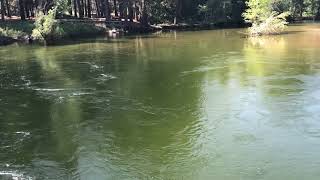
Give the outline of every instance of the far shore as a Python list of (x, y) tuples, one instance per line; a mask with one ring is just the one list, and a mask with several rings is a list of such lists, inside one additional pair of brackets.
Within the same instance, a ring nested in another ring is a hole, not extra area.
[[(104, 18), (93, 18), (91, 19), (58, 19), (59, 23), (63, 24), (67, 30), (65, 37), (56, 40), (58, 44), (59, 42), (70, 39), (70, 40), (88, 38), (104, 36), (113, 36), (131, 34), (143, 34), (155, 32), (160, 31), (168, 31), (175, 30), (180, 31), (193, 30), (206, 30), (219, 29), (238, 28), (242, 28), (250, 26), (244, 23), (223, 22), (215, 23), (205, 23), (201, 22), (197, 23), (187, 23), (169, 24), (165, 24), (151, 25), (147, 27), (141, 26), (139, 22), (133, 21), (117, 21), (115, 20), (106, 22)], [(16, 42), (24, 44), (36, 43), (32, 39), (31, 34), (34, 27), (34, 19), (30, 19), (24, 21), (14, 18), (12, 19), (8, 19), (5, 21), (0, 22), (0, 28), (8, 30), (13, 33), (6, 33), (9, 35), (4, 35), (0, 31), (0, 45), (9, 45)], [(290, 23), (292, 24), (310, 22), (316, 22), (311, 20), (307, 19), (305, 20), (297, 21)], [(77, 27), (83, 27), (81, 26), (90, 27), (82, 31)], [(70, 28), (71, 25), (74, 28)]]

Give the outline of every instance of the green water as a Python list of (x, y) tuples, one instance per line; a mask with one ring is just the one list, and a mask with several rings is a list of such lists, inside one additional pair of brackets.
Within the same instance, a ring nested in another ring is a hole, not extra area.
[(162, 179), (271, 180), (318, 180), (320, 175), (320, 24), (290, 26), (288, 35), (254, 38), (245, 38), (238, 29), (171, 33), (115, 39), (98, 39), (45, 48), (36, 46), (23, 46), (13, 45), (0, 48), (0, 179), (7, 179), (13, 176), (23, 179), (74, 179), (89, 180), (122, 179)]

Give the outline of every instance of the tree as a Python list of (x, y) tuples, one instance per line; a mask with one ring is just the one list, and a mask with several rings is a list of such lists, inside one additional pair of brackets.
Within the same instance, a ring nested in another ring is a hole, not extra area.
[(92, 11), (91, 7), (92, 9), (91, 5), (92, 7), (91, 2), (91, 0), (87, 0), (87, 12), (88, 18), (91, 18)]
[(147, 11), (146, 0), (141, 0), (141, 24), (145, 26), (149, 25), (148, 24), (148, 16)]
[(117, 0), (114, 0), (114, 8), (115, 16), (118, 16), (117, 4)]
[(111, 14), (109, 4), (109, 0), (102, 0), (102, 8), (104, 13), (104, 17), (105, 17), (107, 21), (111, 19)]
[(21, 20), (25, 20), (25, 9), (24, 5), (24, 3), (25, 5), (24, 0), (19, 0), (19, 9)]
[(277, 34), (283, 32), (286, 26), (287, 22), (286, 23), (286, 18), (289, 14), (288, 12), (280, 13), (273, 11), (272, 7), (271, 3), (272, 4), (271, 0), (249, 0), (247, 3), (248, 8), (243, 14), (244, 17), (246, 21), (252, 24), (252, 27), (249, 28), (249, 33), (252, 35), (274, 34)]
[(293, 14), (295, 17), (298, 16), (301, 18), (303, 15), (303, 14), (305, 7), (304, 0), (292, 0), (293, 12)]
[(175, 0), (175, 13), (174, 20), (174, 24), (177, 24), (179, 21), (181, 17), (182, 5), (182, 0)]
[(6, 4), (7, 14), (8, 17), (11, 17), (11, 13), (10, 6), (8, 2), (8, 0), (5, 0)]
[(81, 20), (84, 16), (84, 12), (83, 5), (81, 2), (81, 0), (77, 0), (76, 3), (77, 1), (77, 5), (79, 14), (79, 18), (81, 18)]
[(5, 18), (5, 9), (4, 0), (0, 0), (1, 6), (1, 19), (4, 20)]
[(78, 17), (77, 12), (77, 0), (73, 0), (74, 8), (74, 16), (77, 17)]
[(57, 8), (53, 8), (55, 9), (49, 10), (49, 11), (47, 15), (46, 15), (41, 12), (38, 15), (35, 24), (35, 28), (32, 33), (32, 35), (34, 39), (43, 40), (45, 44), (46, 45), (51, 44), (55, 38), (56, 38), (58, 33), (57, 28), (57, 23), (56, 18)]
[(233, 22), (243, 23), (242, 13), (244, 12), (246, 7), (245, 2), (245, 0), (240, 0), (242, 1), (236, 0), (232, 0), (231, 3), (231, 18)]

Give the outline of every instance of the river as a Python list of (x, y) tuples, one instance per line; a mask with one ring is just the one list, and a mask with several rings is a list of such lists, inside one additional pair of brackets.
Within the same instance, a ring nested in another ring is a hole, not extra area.
[(83, 180), (128, 179), (163, 179), (278, 180), (288, 179), (293, 180), (317, 180), (320, 175), (320, 24), (292, 25), (285, 35), (247, 38), (242, 34), (243, 30), (236, 29), (184, 32), (172, 32), (142, 36), (132, 36), (114, 39), (103, 38), (86, 40), (49, 47), (12, 45), (0, 47), (0, 179), (20, 178), (21, 180), (48, 179), (79, 179)]

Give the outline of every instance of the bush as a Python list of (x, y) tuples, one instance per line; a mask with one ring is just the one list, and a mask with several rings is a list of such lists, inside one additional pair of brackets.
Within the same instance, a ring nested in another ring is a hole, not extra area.
[(0, 24), (0, 28), (5, 29), (11, 29), (17, 31), (19, 31), (23, 32), (27, 34), (31, 34), (33, 29), (34, 29), (34, 23), (31, 21), (26, 21), (14, 20), (10, 21), (11, 20), (7, 21), (2, 21)]
[(288, 23), (286, 21), (287, 13), (282, 13), (278, 15), (274, 12), (272, 13), (271, 13), (269, 17), (268, 17), (262, 22), (258, 24), (259, 23), (254, 23), (253, 22), (252, 27), (249, 28), (249, 34), (254, 36), (265, 35), (280, 34), (284, 32), (286, 28)]
[(104, 34), (106, 33), (106, 29), (105, 28), (96, 26), (94, 23), (86, 22), (76, 22), (60, 21), (58, 25), (61, 30), (62, 31), (64, 32), (63, 36), (66, 38), (82, 37), (87, 36), (100, 34)]
[(17, 40), (24, 39), (30, 34), (31, 34), (32, 30), (34, 27), (33, 23), (29, 21), (5, 21), (0, 23), (0, 36), (7, 37)]
[(47, 15), (45, 15), (41, 12), (38, 13), (35, 24), (35, 28), (32, 32), (32, 36), (35, 40), (39, 40), (44, 41), (45, 44), (50, 44), (54, 42), (54, 41), (63, 37), (64, 36), (64, 32), (63, 31), (58, 25), (58, 23), (55, 17), (56, 15), (56, 8), (50, 10)]
[(271, 0), (249, 0), (247, 3), (248, 8), (243, 14), (244, 17), (246, 21), (252, 24), (252, 27), (249, 28), (249, 34), (252, 35), (263, 35), (278, 34), (282, 33), (285, 29), (287, 24), (288, 24), (285, 18), (289, 16), (289, 12), (285, 12), (281, 13), (274, 11)]
[(78, 21), (80, 22), (78, 22), (60, 21), (56, 19), (56, 8), (55, 8), (51, 10), (50, 10), (47, 15), (44, 15), (44, 14), (40, 12), (36, 19), (35, 25), (35, 29), (32, 32), (32, 36), (35, 40), (39, 40), (44, 42), (47, 45), (52, 44), (58, 40), (62, 39), (63, 38), (69, 38), (81, 36), (93, 35), (102, 34), (106, 32), (105, 28), (99, 27), (94, 24), (95, 23), (85, 22)]
[(15, 29), (4, 28), (0, 28), (0, 36), (9, 37), (13, 39), (21, 39), (27, 36), (28, 36), (28, 34), (22, 31), (14, 30)]

